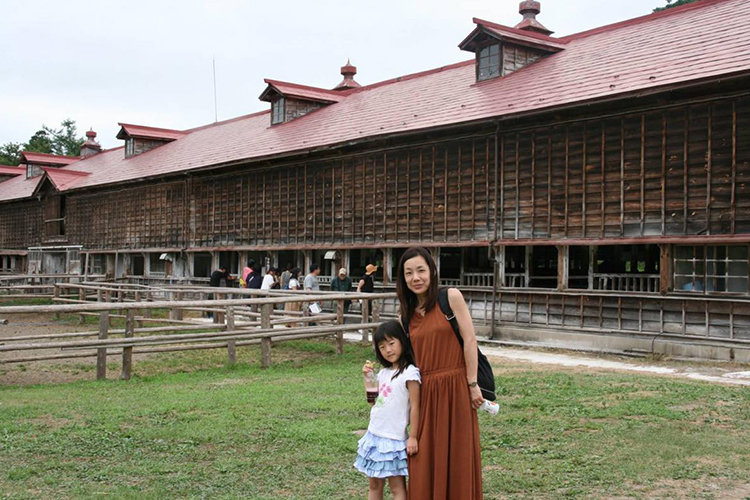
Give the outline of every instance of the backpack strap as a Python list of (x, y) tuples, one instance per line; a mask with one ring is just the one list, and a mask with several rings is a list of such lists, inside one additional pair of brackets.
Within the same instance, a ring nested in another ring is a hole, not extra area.
[(438, 303), (442, 313), (445, 315), (445, 319), (450, 323), (462, 349), (463, 347), (463, 340), (460, 334), (458, 323), (454, 313), (449, 303), (448, 292), (448, 288), (438, 290)]

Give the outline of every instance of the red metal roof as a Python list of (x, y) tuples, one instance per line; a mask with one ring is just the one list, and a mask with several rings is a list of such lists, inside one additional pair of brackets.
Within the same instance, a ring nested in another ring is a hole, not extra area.
[(12, 166), (0, 165), (0, 174), (5, 175), (20, 175), (25, 174), (26, 168), (19, 166)]
[(21, 152), (21, 158), (27, 163), (43, 165), (67, 165), (77, 161), (81, 158), (79, 157), (74, 157), (41, 153), (29, 152)]
[(339, 102), (345, 98), (346, 94), (341, 92), (291, 83), (268, 79), (263, 80), (270, 86), (260, 95), (259, 99), (266, 101), (270, 101), (269, 93), (271, 89), (286, 97), (293, 97), (320, 102), (331, 103)]
[[(63, 169), (92, 173), (67, 189), (78, 189), (263, 158), (389, 135), (423, 130), (462, 123), (528, 114), (568, 106), (620, 98), (646, 91), (659, 91), (664, 87), (738, 74), (750, 75), (750, 3), (746, 0), (703, 0), (698, 2), (559, 40), (523, 31), (525, 36), (565, 43), (565, 48), (507, 76), (477, 83), (472, 60), (339, 93), (341, 100), (298, 119), (271, 127), (266, 111), (186, 131), (181, 138), (143, 154), (126, 159), (119, 148), (81, 160)], [(20, 176), (0, 183), (0, 200), (24, 198), (34, 191), (25, 185), (36, 180)]]
[(121, 123), (117, 124), (121, 126), (121, 129), (117, 136), (118, 139), (124, 139), (127, 137), (147, 139), (152, 139), (170, 141), (178, 139), (184, 136), (186, 132), (175, 130), (144, 126)]
[(53, 168), (44, 169), (46, 174), (60, 192), (70, 188), (78, 184), (84, 177), (92, 175), (88, 172), (82, 172), (70, 170)]
[(525, 30), (509, 27), (477, 18), (472, 19), (477, 26), (477, 28), (459, 44), (459, 48), (464, 49), (475, 35), (484, 30), (500, 39), (507, 39), (520, 44), (528, 46), (537, 47), (554, 51), (563, 50), (566, 46), (565, 42), (561, 42), (560, 40), (544, 35)]

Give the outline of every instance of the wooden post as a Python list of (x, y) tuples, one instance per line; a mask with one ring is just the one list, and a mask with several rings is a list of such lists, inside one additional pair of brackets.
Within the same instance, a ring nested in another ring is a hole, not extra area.
[(597, 247), (593, 245), (589, 247), (589, 256), (588, 279), (588, 289), (593, 291), (594, 287), (594, 274), (596, 270), (596, 259)]
[[(342, 325), (344, 324), (344, 300), (340, 299), (337, 302), (337, 324)], [(336, 350), (337, 354), (343, 354), (344, 342), (344, 332), (342, 331), (336, 333)]]
[[(372, 321), (375, 322), (379, 322), (380, 318), (380, 309), (381, 307), (380, 300), (376, 299), (371, 301), (372, 313)], [(375, 329), (373, 326), (372, 330), (373, 338), (374, 338)]]
[[(104, 293), (104, 301), (107, 302), (111, 302), (111, 292), (108, 290), (107, 289)], [(109, 326), (112, 326), (112, 317), (108, 315), (108, 318)]]
[[(235, 329), (235, 325), (234, 306), (227, 306), (225, 318), (226, 322), (226, 327), (227, 331), (232, 331)], [(229, 364), (234, 364), (236, 361), (236, 341), (232, 339), (227, 342), (228, 360)]]
[[(224, 314), (220, 312), (215, 311), (213, 315), (214, 315), (214, 323), (224, 323)], [(220, 294), (216, 293), (218, 294), (214, 294), (216, 300), (223, 300), (224, 298), (224, 294)]]
[[(270, 337), (264, 337), (261, 341), (261, 368), (265, 369), (269, 367), (271, 363), (271, 341)], [(273, 304), (263, 304), (261, 310), (261, 329), (267, 329), (271, 328), (271, 317), (273, 310)]]
[(660, 281), (659, 292), (663, 295), (668, 294), (673, 285), (672, 284), (672, 275), (673, 277), (672, 268), (673, 264), (672, 257), (671, 244), (660, 244), (660, 263), (659, 267), (660, 277)]
[[(135, 302), (141, 302), (142, 298), (141, 293), (140, 291), (135, 291), (135, 296), (134, 298)], [(143, 322), (144, 321), (140, 320), (136, 323), (138, 328), (143, 328)], [(137, 312), (136, 310), (136, 315), (138, 315)]]
[(566, 289), (568, 286), (569, 269), (568, 262), (568, 246), (557, 246), (558, 254), (558, 280), (557, 289), (561, 291)]
[[(54, 299), (59, 299), (60, 297), (60, 287), (58, 284), (54, 284), (53, 299), (53, 303), (58, 304), (60, 303)], [(60, 314), (59, 312), (55, 312), (53, 316), (54, 320), (60, 320)]]
[[(86, 293), (85, 289), (81, 288), (78, 290), (79, 301), (83, 301), (82, 302), (86, 300)], [(84, 324), (86, 320), (86, 316), (82, 314), (80, 315), (79, 316), (79, 324)]]
[[(132, 355), (133, 347), (123, 347), (122, 352), (122, 367), (121, 380), (130, 380), (132, 371)], [(125, 338), (132, 338), (134, 335), (134, 325), (135, 309), (126, 309), (125, 335), (124, 333)]]
[[(151, 309), (145, 309), (142, 315), (146, 318), (151, 318), (152, 314), (152, 313)], [(151, 291), (147, 291), (146, 294), (145, 300), (148, 301), (146, 302), (151, 301)]]
[[(107, 350), (106, 347), (97, 349), (97, 380), (102, 380), (106, 379), (106, 372)], [(109, 311), (102, 311), (100, 314), (99, 328), (98, 339), (107, 339), (108, 335), (109, 319)], [(99, 300), (101, 301), (102, 292), (99, 290), (98, 295)]]
[[(170, 319), (179, 320), (183, 320), (183, 311), (176, 307), (172, 307), (170, 311)], [(183, 292), (170, 292), (170, 300), (177, 302), (181, 301), (183, 297)]]
[[(370, 299), (362, 299), (362, 308), (361, 306), (362, 322), (363, 324), (369, 322), (369, 315)], [(362, 345), (369, 345), (369, 330), (365, 328), (361, 328), (362, 340)]]
[(533, 253), (533, 246), (525, 246), (525, 255), (524, 278), (524, 286), (528, 288), (531, 286), (531, 269)]

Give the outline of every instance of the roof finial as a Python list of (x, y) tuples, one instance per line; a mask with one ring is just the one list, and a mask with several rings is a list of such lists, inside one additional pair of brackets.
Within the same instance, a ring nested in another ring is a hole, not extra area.
[(536, 20), (536, 16), (541, 13), (541, 5), (539, 1), (533, 0), (523, 0), (519, 6), (519, 12), (523, 15), (523, 20), (514, 28), (535, 32), (548, 36), (553, 33)]
[(345, 90), (362, 87), (361, 85), (354, 80), (354, 76), (355, 76), (357, 72), (357, 68), (351, 64), (349, 57), (346, 64), (341, 67), (341, 73), (344, 77), (341, 83), (340, 83), (332, 90)]

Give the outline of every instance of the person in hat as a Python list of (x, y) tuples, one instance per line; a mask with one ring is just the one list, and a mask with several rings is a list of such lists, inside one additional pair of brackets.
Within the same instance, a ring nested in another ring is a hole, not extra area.
[[(352, 289), (352, 278), (348, 276), (348, 272), (346, 268), (341, 268), (337, 276), (331, 280), (330, 289), (334, 292), (350, 292)], [(344, 313), (347, 313), (352, 300), (345, 300), (343, 304), (344, 309)]]
[[(378, 269), (377, 265), (369, 264), (366, 267), (366, 273), (359, 282), (357, 289), (357, 292), (370, 293), (374, 293), (374, 279), (373, 281), (374, 274)], [(370, 303), (370, 308), (368, 312), (368, 319), (371, 320), (372, 310), (372, 300)]]

